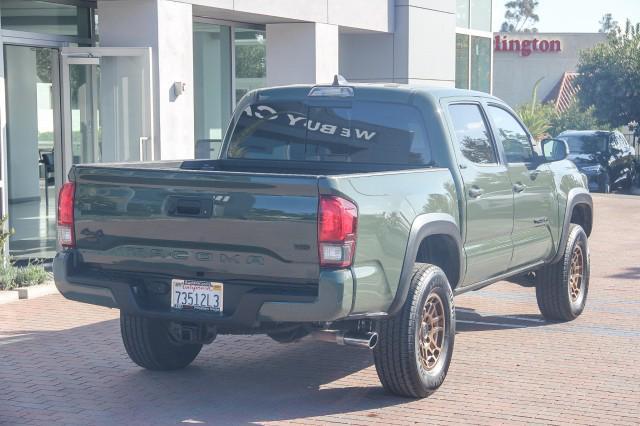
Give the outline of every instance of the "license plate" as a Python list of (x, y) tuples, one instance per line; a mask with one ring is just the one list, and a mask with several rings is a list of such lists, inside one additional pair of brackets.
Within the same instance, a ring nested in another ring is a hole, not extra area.
[(194, 280), (172, 279), (172, 287), (171, 306), (176, 309), (193, 310), (199, 310), (223, 313), (223, 284), (218, 282), (198, 281)]

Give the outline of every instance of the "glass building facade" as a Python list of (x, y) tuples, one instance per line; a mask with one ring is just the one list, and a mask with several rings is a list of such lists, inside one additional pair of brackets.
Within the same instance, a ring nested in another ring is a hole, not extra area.
[(491, 30), (492, 18), (492, 0), (457, 0), (456, 7), (456, 74), (455, 79), (457, 88), (477, 90), (492, 93), (492, 58), (493, 52), (491, 46), (492, 34)]
[(194, 24), (194, 96), (195, 158), (216, 158), (219, 154), (225, 129), (236, 103), (249, 91), (266, 86), (266, 30), (262, 27), (231, 23), (221, 24), (211, 20), (197, 18)]

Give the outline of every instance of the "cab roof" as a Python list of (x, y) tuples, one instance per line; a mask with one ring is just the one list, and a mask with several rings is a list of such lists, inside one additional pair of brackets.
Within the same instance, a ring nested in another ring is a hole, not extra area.
[(399, 100), (419, 93), (436, 99), (453, 97), (482, 98), (491, 99), (499, 102), (503, 102), (498, 98), (486, 93), (477, 91), (453, 88), (414, 84), (384, 83), (349, 83), (351, 82), (338, 85), (294, 85), (274, 87), (262, 89), (258, 89), (257, 94), (259, 99), (277, 98), (281, 97), (286, 98), (307, 96), (310, 91), (316, 87), (351, 87), (354, 91), (354, 97), (362, 98), (381, 97), (388, 101)]

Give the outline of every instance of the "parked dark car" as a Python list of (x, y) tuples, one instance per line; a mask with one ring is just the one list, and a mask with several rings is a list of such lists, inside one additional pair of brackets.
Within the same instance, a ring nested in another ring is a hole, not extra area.
[(581, 172), (588, 176), (589, 190), (607, 193), (616, 188), (630, 189), (636, 175), (635, 150), (629, 144), (624, 136), (619, 131), (576, 131), (570, 130), (561, 133), (557, 138), (565, 140), (568, 144), (570, 153), (568, 158), (574, 162)]

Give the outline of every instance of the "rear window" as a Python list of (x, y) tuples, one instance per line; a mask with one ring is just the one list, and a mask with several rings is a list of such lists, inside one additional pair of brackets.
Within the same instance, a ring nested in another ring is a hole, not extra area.
[(409, 105), (355, 101), (339, 105), (309, 105), (300, 101), (252, 104), (241, 113), (233, 130), (227, 154), (227, 158), (305, 161), (321, 161), (389, 164), (431, 164), (431, 151), (423, 121), (417, 109)]
[(579, 154), (591, 154), (602, 153), (606, 151), (609, 137), (609, 134), (594, 133), (593, 134), (561, 135), (558, 137), (568, 142), (570, 153)]

